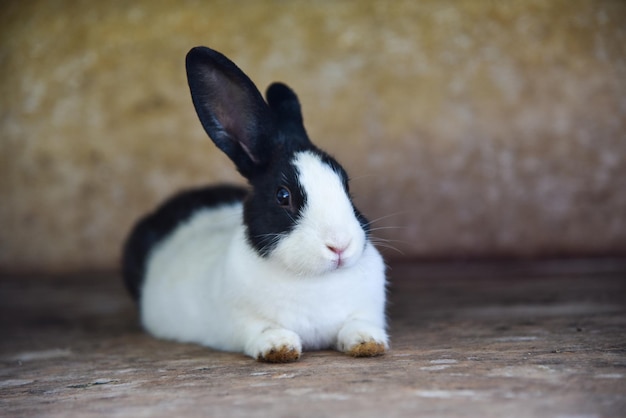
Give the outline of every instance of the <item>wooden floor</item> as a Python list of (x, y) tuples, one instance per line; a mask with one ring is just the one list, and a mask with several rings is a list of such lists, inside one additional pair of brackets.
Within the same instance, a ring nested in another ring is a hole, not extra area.
[(115, 274), (68, 277), (0, 277), (0, 416), (88, 417), (93, 416), (156, 417), (193, 416), (326, 417), (556, 417), (561, 418), (626, 417), (626, 260), (603, 260), (504, 264), (394, 264), (391, 269), (390, 307), (392, 350), (381, 358), (353, 359), (331, 351), (305, 353), (300, 362), (284, 365), (261, 364), (241, 355), (217, 352), (201, 347), (154, 340), (138, 329), (135, 311)]

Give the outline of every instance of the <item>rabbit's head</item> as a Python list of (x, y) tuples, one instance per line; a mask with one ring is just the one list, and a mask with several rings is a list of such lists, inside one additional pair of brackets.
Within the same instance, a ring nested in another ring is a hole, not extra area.
[(337, 161), (311, 143), (305, 130), (298, 98), (290, 88), (280, 83), (274, 83), (268, 88), (265, 101), (253, 83), (235, 64), (218, 52), (205, 47), (196, 47), (189, 52), (186, 59), (188, 80), (194, 105), (203, 127), (216, 145), (233, 161), (241, 174), (246, 177), (252, 189), (244, 204), (244, 222), (249, 243), (258, 255), (299, 276), (318, 275), (338, 269), (348, 268), (357, 262), (363, 254), (367, 242), (368, 222), (355, 207), (350, 197), (348, 175)]

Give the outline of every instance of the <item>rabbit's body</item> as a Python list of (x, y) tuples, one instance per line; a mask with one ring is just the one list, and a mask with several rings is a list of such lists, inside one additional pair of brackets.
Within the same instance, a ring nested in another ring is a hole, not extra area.
[(241, 222), (242, 208), (240, 204), (199, 211), (182, 227), (155, 248), (147, 267), (141, 310), (143, 323), (147, 330), (158, 337), (198, 343), (222, 350), (244, 352), (256, 358), (263, 352), (259, 349), (250, 346), (250, 335), (260, 334), (266, 328), (288, 329), (298, 335), (303, 349), (314, 350), (338, 346), (338, 335), (341, 328), (352, 316), (356, 318), (366, 310), (374, 311), (373, 307), (378, 306), (376, 317), (361, 317), (382, 329), (384, 325), (383, 307), (385, 303), (380, 291), (385, 270), (382, 261), (370, 244), (366, 247), (362, 262), (349, 268), (309, 277), (295, 277), (280, 266), (269, 263), (254, 252), (246, 241), (244, 228)]
[[(264, 102), (251, 91), (251, 82), (223, 56), (205, 48), (195, 48), (188, 56), (188, 70), (194, 103), (206, 130), (217, 145), (233, 160), (252, 186), (251, 190), (229, 187), (205, 188), (181, 194), (141, 221), (128, 238), (124, 254), (125, 279), (132, 293), (138, 298), (142, 323), (149, 332), (158, 337), (201, 344), (222, 350), (243, 352), (257, 359), (268, 361), (291, 361), (299, 358), (302, 349), (334, 348), (359, 357), (382, 354), (388, 346), (385, 328), (385, 270), (382, 258), (368, 239), (368, 223), (353, 205), (349, 196), (347, 175), (336, 161), (310, 143), (301, 124), (297, 99), (284, 85), (274, 85), (268, 92), (269, 108), (276, 116), (267, 116)], [(224, 113), (223, 101), (244, 97), (233, 109), (249, 109), (250, 116), (242, 116)], [(270, 133), (259, 136), (255, 133), (263, 123)], [(220, 88), (227, 93), (220, 97)], [(200, 87), (194, 85), (200, 77)]]

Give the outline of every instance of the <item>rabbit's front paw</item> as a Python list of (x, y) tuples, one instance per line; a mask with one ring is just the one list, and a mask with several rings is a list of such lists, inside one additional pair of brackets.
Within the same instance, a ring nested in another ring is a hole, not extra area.
[(285, 329), (267, 329), (250, 342), (246, 350), (247, 354), (259, 361), (274, 363), (283, 363), (292, 362), (298, 360), (301, 354), (302, 350), (301, 342), (299, 336), (293, 332)]
[(364, 321), (351, 321), (344, 326), (339, 333), (338, 338), (338, 349), (347, 354), (354, 357), (370, 357), (382, 355), (388, 348), (388, 338), (386, 332), (382, 329)]
[(386, 349), (384, 343), (373, 340), (361, 342), (354, 345), (346, 351), (346, 355), (347, 354), (353, 357), (372, 357), (382, 355), (385, 353)]

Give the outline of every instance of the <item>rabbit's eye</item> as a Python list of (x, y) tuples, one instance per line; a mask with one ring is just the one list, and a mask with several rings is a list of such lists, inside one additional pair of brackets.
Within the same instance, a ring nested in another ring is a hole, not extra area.
[(290, 207), (291, 205), (291, 194), (288, 188), (284, 187), (279, 187), (276, 193), (276, 200), (279, 205), (283, 207)]

